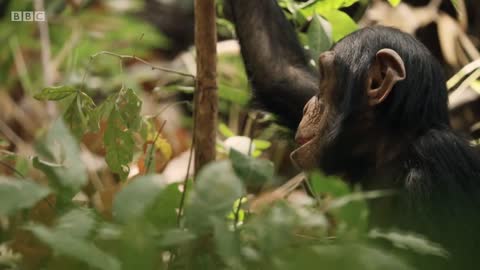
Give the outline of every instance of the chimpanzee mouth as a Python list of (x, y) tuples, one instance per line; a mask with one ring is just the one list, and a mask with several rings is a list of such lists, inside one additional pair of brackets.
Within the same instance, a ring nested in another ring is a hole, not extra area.
[(307, 144), (311, 142), (316, 136), (314, 135), (312, 136), (300, 138), (299, 137), (296, 141), (300, 148), (301, 147), (302, 147)]
[(318, 140), (318, 135), (306, 137), (304, 138), (306, 139), (298, 140), (297, 139), (298, 147), (291, 152), (290, 158), (294, 165), (299, 169), (303, 170), (307, 170), (312, 169), (316, 167), (316, 159), (317, 161), (315, 150), (318, 148), (314, 145)]

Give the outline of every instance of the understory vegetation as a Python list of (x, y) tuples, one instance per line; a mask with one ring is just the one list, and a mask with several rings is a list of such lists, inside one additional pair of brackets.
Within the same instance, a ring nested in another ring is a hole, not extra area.
[[(393, 194), (391, 190), (363, 191), (359, 186), (349, 185), (337, 177), (324, 176), (320, 171), (303, 174), (291, 165), (288, 156), (294, 145), (291, 132), (275, 122), (275, 116), (251, 109), (249, 86), (238, 48), (227, 41), (218, 44), (218, 68), (219, 121), (216, 142), (217, 160), (205, 165), (196, 176), (192, 162), (195, 144), (192, 95), (196, 89), (195, 56), (191, 49), (173, 58), (165, 52), (174, 46), (168, 36), (137, 16), (142, 1), (134, 1), (127, 11), (120, 10), (114, 1), (45, 1), (49, 30), (48, 41), (42, 40), (36, 22), (10, 22), (9, 11), (34, 10), (34, 1), (11, 1), (0, 21), (0, 125), (0, 269), (281, 269), (415, 269), (408, 259), (408, 254), (448, 257), (448, 251), (420, 235), (394, 230), (380, 230), (368, 227), (368, 201)], [(301, 41), (314, 60), (335, 42), (358, 28), (358, 23), (344, 11), (353, 4), (369, 2), (357, 0), (330, 0), (301, 2), (281, 0), (280, 4), (296, 27)], [(234, 28), (223, 16), (219, 2), (217, 25), (220, 38), (233, 36)], [(391, 9), (401, 1), (390, 0)], [(50, 59), (41, 61), (47, 50)], [(331, 23), (331, 30), (324, 28), (327, 22)]]

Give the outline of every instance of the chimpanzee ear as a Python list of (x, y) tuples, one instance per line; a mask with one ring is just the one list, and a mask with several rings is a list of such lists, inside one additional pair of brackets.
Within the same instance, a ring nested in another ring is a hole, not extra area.
[(369, 71), (367, 83), (367, 94), (369, 102), (369, 105), (374, 106), (384, 101), (391, 91), (396, 83), (396, 82), (404, 80), (406, 77), (406, 72), (403, 60), (397, 52), (391, 49), (382, 49), (377, 52), (375, 60)]

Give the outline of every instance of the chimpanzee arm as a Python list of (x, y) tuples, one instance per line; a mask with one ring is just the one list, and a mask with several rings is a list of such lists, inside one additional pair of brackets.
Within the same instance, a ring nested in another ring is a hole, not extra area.
[(274, 0), (224, 0), (226, 11), (234, 22), (248, 76), (254, 90), (255, 101), (257, 101), (268, 110), (279, 116), (282, 122), (291, 128), (296, 129), (302, 116), (302, 110), (309, 98), (316, 94), (318, 87), (318, 78), (314, 69), (309, 66), (307, 57), (297, 38), (294, 28), (287, 20), (281, 9)]

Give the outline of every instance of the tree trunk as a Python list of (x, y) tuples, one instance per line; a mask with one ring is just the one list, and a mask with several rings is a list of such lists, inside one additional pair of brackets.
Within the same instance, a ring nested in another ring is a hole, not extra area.
[(211, 161), (215, 160), (216, 152), (215, 146), (216, 142), (217, 119), (218, 107), (218, 100), (216, 76), (216, 44), (217, 40), (216, 27), (216, 23), (215, 0), (195, 0), (195, 38), (197, 71), (195, 95), (194, 99), (195, 107), (194, 113), (195, 129), (194, 128), (195, 136), (195, 163), (195, 175), (206, 164)]

